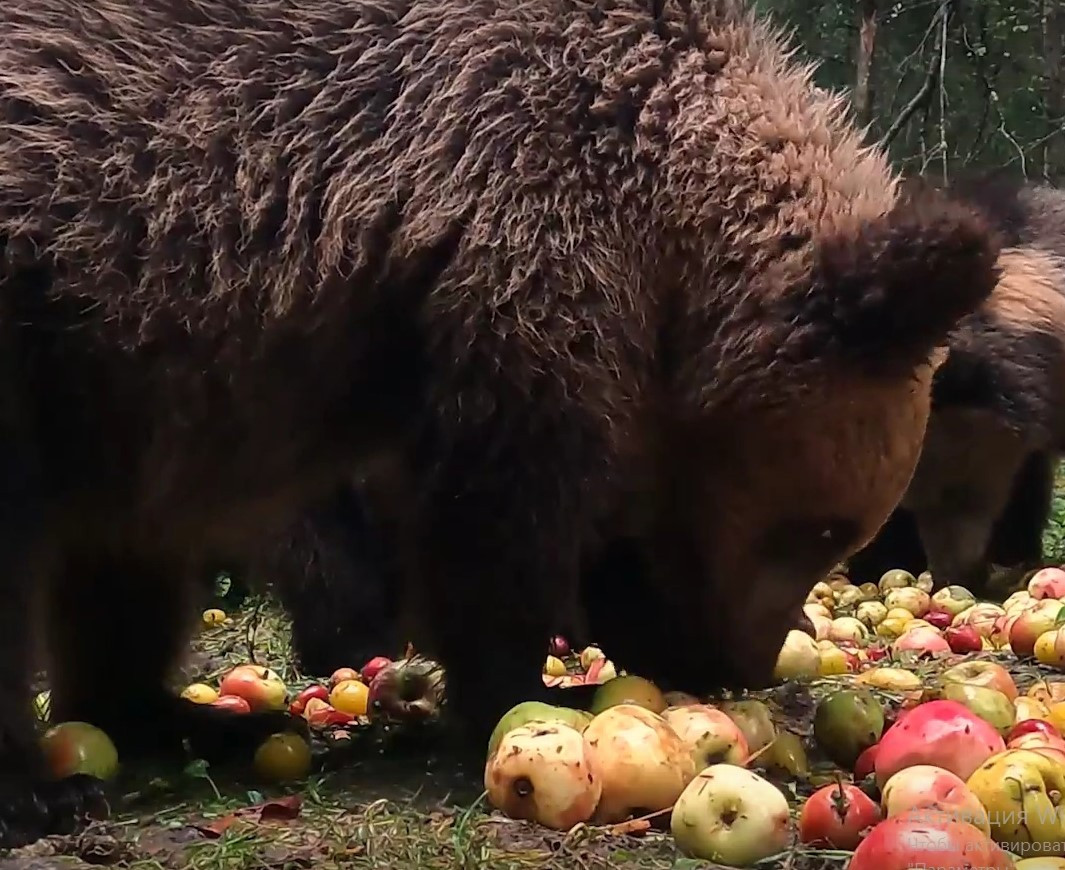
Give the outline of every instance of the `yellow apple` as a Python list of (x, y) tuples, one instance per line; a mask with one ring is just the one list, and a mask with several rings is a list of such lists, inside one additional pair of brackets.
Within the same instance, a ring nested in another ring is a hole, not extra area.
[(832, 616), (832, 610), (819, 603), (808, 603), (803, 606), (804, 613), (811, 621), (815, 616), (831, 620)]
[(821, 641), (826, 646), (819, 645), (819, 663), (818, 672), (820, 676), (833, 676), (848, 673), (850, 669), (850, 661), (846, 653), (829, 641)]
[(983, 637), (989, 636), (997, 619), (1005, 615), (1004, 609), (992, 603), (981, 602), (958, 614), (952, 621), (952, 625), (959, 625), (968, 624), (974, 626)]
[(608, 824), (624, 821), (636, 811), (648, 813), (666, 809), (672, 806), (696, 773), (691, 750), (662, 717), (642, 707), (623, 704), (608, 709), (596, 716), (584, 731), (588, 762), (600, 778), (602, 793), (593, 817), (597, 824)]
[(504, 735), (485, 766), (484, 783), (489, 803), (513, 819), (534, 821), (548, 828), (565, 831), (591, 818), (601, 797), (602, 787), (596, 768), (589, 760), (589, 749), (581, 733), (561, 722), (537, 722), (517, 727)]
[(881, 594), (886, 594), (894, 589), (912, 587), (916, 586), (916, 578), (910, 573), (904, 570), (898, 569), (893, 569), (886, 572), (880, 579), (878, 584)]
[(1039, 852), (1052, 854), (1060, 850), (1065, 842), (1065, 816), (1059, 810), (1061, 795), (1065, 793), (1065, 768), (1041, 753), (1024, 749), (1008, 749), (990, 758), (969, 776), (967, 784), (987, 810), (993, 839), (1006, 849), (1021, 854)]
[(544, 673), (549, 676), (556, 677), (566, 676), (567, 672), (566, 664), (559, 658), (552, 655), (548, 655), (545, 662)]
[(1065, 666), (1065, 628), (1058, 627), (1044, 632), (1036, 640), (1033, 651), (1035, 658), (1042, 664), (1059, 668)]
[(219, 692), (209, 685), (201, 683), (193, 683), (186, 687), (181, 693), (182, 698), (197, 704), (210, 704), (217, 700), (219, 696)]
[(706, 768), (681, 793), (671, 813), (671, 831), (680, 852), (697, 859), (737, 867), (748, 867), (786, 849), (791, 842), (791, 826), (789, 806), (784, 794), (774, 785), (749, 769), (723, 764)]
[(951, 585), (937, 591), (931, 596), (931, 603), (932, 609), (948, 613), (953, 617), (973, 606), (976, 602), (974, 594), (963, 586)]
[(842, 608), (851, 607), (864, 600), (864, 593), (857, 587), (849, 584), (836, 590), (834, 595), (837, 605)]
[(1046, 705), (1038, 699), (1026, 696), (1021, 696), (1015, 699), (1014, 703), (1016, 714), (1016, 721), (1020, 722), (1031, 719), (1038, 719), (1049, 721), (1049, 711)]
[(752, 699), (721, 703), (720, 707), (737, 725), (743, 733), (751, 753), (756, 753), (771, 742), (776, 737), (776, 729), (768, 709), (763, 702)]
[(854, 682), (889, 691), (910, 691), (922, 688), (922, 683), (919, 677), (912, 672), (901, 668), (885, 667), (877, 667), (864, 672), (856, 678)]
[(856, 644), (866, 640), (869, 636), (869, 630), (865, 624), (855, 617), (845, 617), (836, 617), (832, 621), (828, 639), (835, 641), (851, 642)]
[(774, 670), (774, 678), (778, 680), (787, 680), (802, 679), (817, 676), (820, 662), (820, 656), (815, 640), (809, 634), (793, 628), (788, 633), (779, 654)]
[(750, 754), (745, 736), (736, 723), (724, 712), (708, 705), (690, 705), (665, 709), (661, 716), (691, 750), (696, 771), (712, 765), (722, 763), (744, 766)]
[(594, 714), (598, 714), (609, 708), (623, 704), (640, 706), (655, 713), (661, 713), (668, 706), (663, 694), (650, 680), (633, 675), (626, 675), (613, 678), (601, 684), (593, 696), (589, 709)]
[(882, 602), (876, 601), (866, 601), (858, 605), (855, 612), (856, 617), (864, 623), (869, 628), (874, 629), (880, 624), (887, 615), (888, 611), (886, 607)]
[(922, 617), (930, 608), (931, 599), (928, 593), (915, 587), (905, 587), (892, 590), (885, 595), (884, 602), (889, 609), (900, 608), (905, 609), (915, 617)]
[(995, 662), (987, 661), (970, 661), (960, 663), (949, 668), (942, 673), (941, 680), (944, 685), (950, 682), (964, 683), (983, 686), (995, 689), (999, 691), (1012, 701), (1018, 697), (1019, 693), (1011, 675), (1003, 666)]
[(982, 719), (990, 724), (1003, 736), (1009, 733), (1016, 721), (1016, 709), (1010, 699), (1000, 691), (985, 686), (947, 681), (942, 691), (942, 697), (962, 704)]

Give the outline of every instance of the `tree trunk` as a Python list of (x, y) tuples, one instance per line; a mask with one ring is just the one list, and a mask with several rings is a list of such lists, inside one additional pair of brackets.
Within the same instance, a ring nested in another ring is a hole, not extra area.
[[(856, 61), (856, 76), (853, 97), (853, 105), (858, 123), (864, 125), (871, 119), (873, 98), (871, 85), (873, 62), (875, 52), (878, 21), (878, 0), (860, 0), (858, 5), (859, 23), (859, 43)], [(1055, 2), (1055, 0), (1046, 0), (1046, 2)]]
[(1047, 128), (1044, 152), (1044, 174), (1047, 178), (1060, 180), (1065, 174), (1065, 70), (1062, 65), (1065, 52), (1065, 11), (1062, 0), (1042, 0), (1043, 45), (1045, 62), (1044, 85), (1044, 106), (1047, 123)]

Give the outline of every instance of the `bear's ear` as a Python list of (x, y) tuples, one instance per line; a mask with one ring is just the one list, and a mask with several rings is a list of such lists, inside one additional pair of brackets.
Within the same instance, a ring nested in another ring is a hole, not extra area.
[(961, 318), (975, 311), (990, 295), (998, 279), (998, 240), (981, 215), (929, 188), (909, 188), (889, 214), (857, 228), (818, 240), (810, 291), (791, 301), (803, 310), (792, 310), (793, 322), (810, 342), (804, 355), (838, 356), (863, 369), (888, 373), (906, 370), (927, 359), (945, 342)]

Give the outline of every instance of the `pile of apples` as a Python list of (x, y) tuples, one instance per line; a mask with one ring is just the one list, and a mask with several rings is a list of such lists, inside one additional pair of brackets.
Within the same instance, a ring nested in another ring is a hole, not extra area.
[(780, 742), (790, 751), (775, 760), (768, 750), (778, 736), (767, 707), (756, 701), (734, 701), (716, 708), (679, 693), (662, 694), (652, 683), (637, 676), (623, 675), (600, 684), (589, 712), (533, 702), (517, 705), (501, 719), (490, 740), (484, 782), (490, 804), (512, 818), (534, 821), (552, 829), (567, 830), (580, 823), (617, 824), (638, 817), (669, 817), (671, 830), (680, 848), (694, 857), (745, 867), (787, 848), (794, 832), (788, 802), (781, 790), (748, 767), (757, 752), (785, 768), (806, 769), (800, 740)]
[[(207, 704), (241, 714), (255, 712), (288, 710), (293, 716), (303, 716), (312, 728), (324, 729), (355, 724), (371, 709), (374, 682), (392, 662), (385, 657), (377, 657), (366, 664), (360, 672), (347, 668), (338, 669), (329, 680), (329, 685), (311, 684), (290, 700), (290, 693), (282, 678), (270, 668), (246, 663), (234, 667), (221, 678), (218, 688), (202, 683), (190, 684), (181, 693), (181, 697), (194, 703)], [(311, 748), (302, 736), (289, 732), (271, 735), (257, 748), (253, 762), (254, 771), (264, 780), (278, 782), (301, 780), (310, 772), (312, 761)]]
[[(799, 840), (811, 845), (854, 850), (849, 870), (893, 870), (920, 865), (932, 868), (962, 866), (1043, 870), (1065, 867), (1065, 742), (1058, 727), (1047, 719), (1026, 715), (1052, 698), (1065, 698), (1065, 682), (1037, 684), (1021, 697), (1011, 679), (1009, 690), (1016, 709), (1025, 711), (1026, 718), (993, 723), (962, 702), (939, 697), (904, 709), (881, 735), (882, 714), (872, 696), (847, 688), (822, 701), (815, 719), (815, 738), (822, 742), (829, 721), (852, 738), (835, 747), (846, 757), (858, 753), (850, 767), (856, 782), (867, 780), (880, 797), (878, 804), (857, 784), (840, 782), (816, 791), (800, 809)], [(832, 704), (853, 715), (860, 722), (827, 712)]]
[[(813, 847), (853, 851), (849, 870), (900, 870), (916, 866), (1064, 870), (1065, 862), (1065, 742), (1053, 715), (1039, 716), (1065, 702), (1065, 681), (1036, 684), (1022, 696), (1008, 673), (993, 662), (990, 669), (955, 670), (941, 687), (962, 686), (961, 701), (942, 697), (942, 691), (913, 701), (890, 722), (874, 693), (860, 685), (839, 689), (819, 701), (812, 732), (818, 748), (851, 776), (819, 789), (802, 803), (794, 819), (783, 791), (751, 767), (806, 772), (805, 752), (797, 736), (776, 729), (767, 706), (756, 700), (731, 701), (715, 707), (688, 696), (662, 694), (648, 680), (624, 675), (602, 685), (589, 712), (531, 702), (517, 706), (501, 720), (490, 740), (484, 782), (490, 804), (507, 815), (564, 831), (582, 823), (610, 825), (636, 818), (667, 820), (679, 850), (692, 857), (734, 867), (749, 867), (790, 847), (795, 840)], [(1004, 695), (1015, 715), (988, 718), (977, 712), (986, 692)]]
[(300, 691), (290, 702), (290, 693), (282, 678), (272, 669), (260, 665), (244, 664), (234, 667), (222, 677), (217, 688), (203, 683), (192, 683), (181, 692), (181, 697), (194, 703), (223, 707), (238, 713), (287, 710), (294, 715), (303, 716), (313, 726), (324, 727), (349, 724), (361, 717), (366, 717), (371, 704), (371, 689), (375, 679), (392, 661), (384, 657), (375, 657), (359, 671), (349, 668), (338, 669), (329, 679), (328, 685), (313, 684)]
[[(853, 585), (841, 574), (815, 585), (803, 609), (814, 629), (814, 637), (797, 629), (789, 633), (778, 658), (776, 676), (782, 680), (857, 673), (885, 658), (960, 656), (981, 652), (1010, 651), (1020, 658), (1034, 657), (1043, 664), (1065, 670), (1065, 570), (1049, 566), (1032, 575), (1026, 589), (1014, 593), (1001, 605), (979, 601), (963, 586), (949, 586), (932, 593), (932, 578), (927, 572), (916, 578), (902, 570), (888, 571), (877, 584)], [(901, 669), (889, 669), (898, 673), (874, 675), (871, 680), (888, 680), (881, 688), (901, 690), (920, 688), (917, 676)]]

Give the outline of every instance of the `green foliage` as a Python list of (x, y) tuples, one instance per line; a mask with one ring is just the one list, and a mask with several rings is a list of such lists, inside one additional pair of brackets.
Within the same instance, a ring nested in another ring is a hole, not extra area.
[(756, 7), (792, 33), (803, 59), (818, 63), (816, 82), (829, 89), (850, 91), (855, 85), (862, 8), (876, 7), (875, 45), (870, 80), (871, 109), (869, 139), (879, 142), (918, 97), (888, 148), (892, 159), (905, 171), (952, 175), (961, 170), (1001, 169), (1031, 178), (1065, 177), (1065, 92), (1061, 57), (1065, 34), (1065, 10), (1041, 0), (874, 0), (754, 0)]
[(1058, 564), (1065, 564), (1065, 466), (1059, 465), (1056, 477), (1056, 483), (1052, 506), (1051, 517), (1044, 535), (1044, 553), (1046, 561)]

